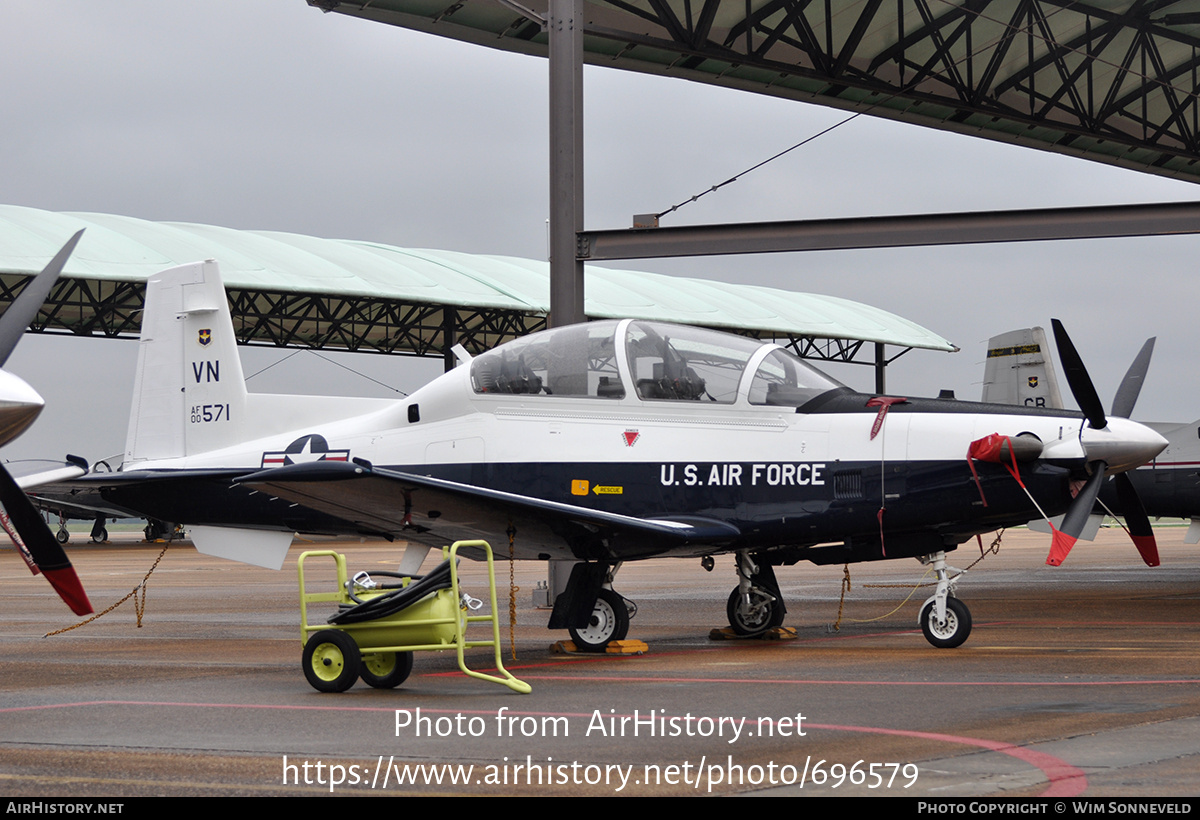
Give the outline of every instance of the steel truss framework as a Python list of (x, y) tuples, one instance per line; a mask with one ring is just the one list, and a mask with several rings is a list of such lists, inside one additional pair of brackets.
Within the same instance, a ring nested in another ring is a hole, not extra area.
[[(661, 73), (778, 96), (794, 98), (1094, 159), (1161, 174), (1200, 180), (1200, 0), (586, 0), (585, 49), (588, 62), (646, 72)], [(538, 18), (545, 16), (548, 0), (470, 2), (308, 0), (320, 8), (500, 48), (545, 55), (547, 37)]]
[[(453, 363), (452, 345), (461, 344), (474, 356), (500, 344), (546, 327), (546, 315), (498, 309), (410, 303), (319, 294), (305, 294), (228, 289), (227, 294), (239, 344), (247, 345), (373, 352), (400, 355), (443, 358), (449, 368)], [(66, 278), (60, 280), (30, 327), (30, 332), (113, 338), (138, 338), (144, 297), (144, 283)], [(735, 330), (741, 335), (777, 341), (807, 359), (878, 366), (875, 358), (865, 358), (873, 347), (864, 341), (777, 335), (765, 330)], [(8, 307), (32, 277), (12, 274), (0, 275), (0, 312)]]

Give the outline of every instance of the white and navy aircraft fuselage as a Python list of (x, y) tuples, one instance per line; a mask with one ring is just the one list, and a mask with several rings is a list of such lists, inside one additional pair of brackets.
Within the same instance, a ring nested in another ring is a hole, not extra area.
[[(1119, 418), (1094, 431), (1080, 413), (943, 400), (874, 397), (845, 388), (777, 345), (713, 331), (632, 320), (595, 322), (533, 334), (468, 360), (402, 401), (247, 394), (217, 267), (211, 262), (163, 272), (149, 282), (134, 406), (123, 471), (85, 480), (112, 505), (152, 518), (192, 525), (198, 546), (222, 539), (218, 553), (270, 564), (254, 551), (279, 548), (249, 536), (256, 531), (372, 534), (439, 545), (464, 538), (508, 539), (518, 558), (572, 558), (604, 569), (593, 573), (581, 607), (589, 613), (597, 591), (610, 596), (612, 568), (622, 560), (737, 552), (739, 575), (729, 615), (779, 596), (769, 567), (804, 559), (823, 563), (942, 554), (977, 534), (1060, 512), (1071, 504), (1071, 481), (1086, 477), (1088, 464), (1102, 463), (1108, 473), (1131, 469), (1156, 455), (1164, 440), (1147, 428)], [(996, 433), (1024, 442), (1011, 464), (967, 461), (971, 443)], [(744, 628), (780, 619), (783, 602), (742, 620)]]
[[(718, 542), (730, 550), (793, 547), (789, 562), (802, 558), (822, 563), (913, 555), (952, 548), (975, 534), (1026, 521), (1038, 511), (1001, 464), (977, 464), (978, 486), (965, 457), (968, 442), (999, 429), (1078, 437), (1082, 418), (997, 407), (981, 418), (982, 405), (914, 398), (889, 410), (886, 435), (867, 441), (877, 411), (865, 406), (872, 396), (839, 388), (804, 407), (760, 413), (711, 412), (703, 419), (664, 418), (660, 406), (613, 414), (611, 407), (595, 408), (584, 419), (561, 411), (548, 421), (527, 404), (514, 405), (492, 396), (466, 421), (474, 433), (444, 442), (451, 450), (478, 451), (461, 462), (431, 463), (404, 449), (389, 458), (378, 433), (340, 436), (347, 457), (284, 463), (289, 481), (340, 481), (364, 475), (355, 458), (371, 462), (371, 474), (404, 475), (411, 479), (383, 509), (357, 510), (351, 499), (343, 506), (326, 501), (321, 510), (279, 503), (279, 497), (256, 489), (272, 478), (256, 465), (220, 468), (162, 464), (93, 479), (111, 503), (164, 521), (335, 534), (354, 533), (440, 540), (505, 531), (511, 517), (549, 520), (534, 533), (522, 533), (515, 543), (519, 557), (617, 561), (668, 555), (707, 555)], [(1071, 460), (1021, 465), (1024, 484), (1049, 514), (1061, 513), (1070, 500)], [(592, 521), (585, 511), (677, 526), (664, 533)], [(935, 440), (956, 439), (958, 446), (914, 460), (909, 441), (922, 436)], [(489, 508), (454, 516), (456, 485), (467, 487), (461, 506)], [(425, 412), (424, 393), (416, 393), (409, 405)], [(530, 451), (541, 448), (543, 461), (527, 461)], [(511, 495), (530, 498), (516, 507)], [(846, 541), (846, 547), (817, 546)]]

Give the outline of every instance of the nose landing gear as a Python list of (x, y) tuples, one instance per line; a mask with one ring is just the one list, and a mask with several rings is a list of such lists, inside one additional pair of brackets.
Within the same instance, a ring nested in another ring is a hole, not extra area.
[(932, 564), (938, 581), (936, 592), (922, 605), (918, 621), (927, 640), (932, 646), (939, 648), (955, 648), (964, 643), (969, 636), (972, 628), (972, 621), (969, 609), (961, 600), (953, 596), (956, 577), (952, 580), (948, 574), (944, 550), (918, 559), (925, 564)]
[(748, 552), (744, 551), (736, 554), (738, 585), (731, 591), (727, 604), (727, 616), (731, 627), (737, 635), (745, 637), (757, 637), (783, 624), (786, 608), (771, 566), (767, 564), (757, 564)]

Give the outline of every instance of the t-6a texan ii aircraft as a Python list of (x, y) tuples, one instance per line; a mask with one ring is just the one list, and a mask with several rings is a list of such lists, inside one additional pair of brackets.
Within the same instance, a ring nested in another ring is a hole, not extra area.
[(625, 636), (629, 618), (625, 601), (611, 588), (616, 568), (624, 561), (666, 556), (695, 557), (735, 553), (738, 578), (726, 610), (735, 631), (754, 636), (782, 623), (786, 609), (772, 568), (804, 559), (821, 564), (913, 557), (934, 565), (940, 584), (920, 613), (924, 632), (935, 646), (957, 646), (970, 632), (970, 612), (953, 594), (944, 554), (977, 534), (1069, 509), (1073, 484), (1132, 469), (1158, 454), (1165, 441), (1150, 429), (1117, 417), (1090, 424), (1076, 412), (858, 394), (777, 346), (709, 330), (640, 321), (600, 321), (532, 334), (468, 360), (401, 401), (247, 394), (225, 295), (214, 261), (167, 270), (148, 281), (133, 408), (123, 471), (80, 479), (110, 503), (147, 517), (188, 524), (201, 551), (279, 567), (293, 532), (372, 534), (438, 547), (465, 538), (512, 539), (517, 558), (580, 560), (550, 619), (551, 628), (569, 628), (577, 644), (595, 649)]

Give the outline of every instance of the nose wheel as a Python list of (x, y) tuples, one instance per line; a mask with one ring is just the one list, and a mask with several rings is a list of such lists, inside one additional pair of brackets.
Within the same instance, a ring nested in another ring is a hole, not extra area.
[(931, 645), (938, 648), (956, 648), (966, 641), (970, 634), (972, 626), (971, 615), (966, 605), (956, 598), (947, 598), (946, 603), (946, 610), (943, 618), (938, 618), (934, 601), (925, 602), (920, 614), (920, 622), (923, 634)]
[(937, 578), (937, 588), (935, 594), (926, 601), (921, 608), (918, 620), (926, 640), (935, 648), (955, 648), (964, 643), (969, 636), (972, 628), (972, 619), (969, 609), (959, 598), (952, 597), (954, 581), (949, 577), (944, 552), (940, 552), (919, 558), (924, 564), (932, 564)]
[(786, 608), (771, 565), (765, 562), (759, 564), (749, 552), (743, 551), (736, 554), (736, 570), (739, 583), (731, 592), (727, 602), (727, 615), (730, 626), (736, 635), (744, 637), (758, 637), (783, 624), (786, 613)]
[(756, 637), (782, 624), (786, 613), (780, 600), (765, 588), (753, 584), (744, 596), (740, 585), (731, 591), (727, 604), (727, 616), (731, 627), (737, 635), (745, 637)]

